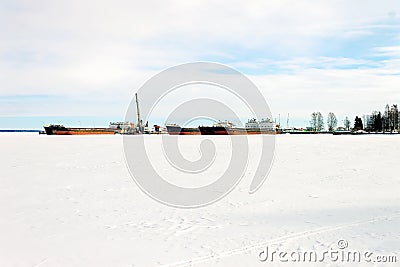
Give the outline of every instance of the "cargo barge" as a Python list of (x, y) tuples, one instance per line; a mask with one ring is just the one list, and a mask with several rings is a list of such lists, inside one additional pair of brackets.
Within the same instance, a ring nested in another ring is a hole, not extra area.
[(44, 126), (45, 132), (48, 135), (87, 135), (108, 134), (114, 134), (118, 133), (118, 130), (114, 128), (80, 128), (66, 127), (63, 125), (47, 125), (49, 126)]
[(221, 122), (221, 121), (217, 123), (212, 126), (200, 126), (197, 128), (183, 128), (178, 125), (174, 124), (166, 125), (168, 133), (171, 135), (234, 135), (242, 135), (265, 134), (277, 134), (282, 132), (276, 130), (276, 126), (272, 120), (266, 119), (259, 122), (255, 119), (250, 119), (245, 125), (245, 127), (237, 127), (232, 123), (228, 121)]
[(201, 135), (246, 135), (247, 133), (246, 129), (237, 127), (232, 123), (230, 122), (220, 122), (211, 126), (200, 126), (199, 129), (201, 133)]

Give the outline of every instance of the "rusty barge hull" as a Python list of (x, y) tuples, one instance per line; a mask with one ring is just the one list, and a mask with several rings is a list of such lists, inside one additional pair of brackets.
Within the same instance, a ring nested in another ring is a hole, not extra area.
[(48, 135), (103, 135), (105, 134), (109, 135), (117, 133), (116, 129), (108, 128), (73, 128), (65, 127), (61, 125), (51, 125), (49, 126), (44, 126), (45, 132)]

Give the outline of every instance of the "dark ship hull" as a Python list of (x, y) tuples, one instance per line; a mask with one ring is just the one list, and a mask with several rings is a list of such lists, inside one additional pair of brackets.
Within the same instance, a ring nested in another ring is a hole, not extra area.
[(179, 126), (175, 125), (167, 125), (167, 130), (170, 135), (199, 135), (201, 134), (199, 128), (183, 128)]
[(202, 135), (246, 135), (247, 133), (246, 129), (242, 128), (229, 127), (217, 126), (200, 126), (199, 128)]
[(44, 126), (45, 132), (48, 135), (88, 135), (109, 134), (114, 134), (117, 132), (116, 129), (108, 128), (75, 128), (65, 127), (62, 125), (51, 125), (49, 126)]

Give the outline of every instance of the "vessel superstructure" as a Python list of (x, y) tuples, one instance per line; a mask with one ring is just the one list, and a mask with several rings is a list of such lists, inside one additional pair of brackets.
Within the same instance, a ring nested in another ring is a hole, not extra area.
[(254, 118), (249, 120), (248, 121), (245, 125), (246, 130), (248, 135), (249, 134), (275, 134), (277, 133), (275, 124), (272, 120), (268, 119), (263, 119), (259, 121)]

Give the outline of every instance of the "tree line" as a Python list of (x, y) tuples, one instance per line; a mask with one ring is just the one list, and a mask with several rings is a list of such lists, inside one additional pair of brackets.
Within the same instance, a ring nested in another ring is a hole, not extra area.
[(383, 113), (379, 111), (374, 111), (369, 115), (364, 115), (364, 119), (365, 123), (364, 128), (365, 131), (374, 132), (391, 132), (399, 130), (399, 112), (397, 104), (390, 106), (387, 104)]
[[(363, 130), (369, 132), (388, 132), (399, 131), (400, 124), (399, 117), (399, 112), (397, 104), (390, 106), (387, 104), (383, 113), (379, 111), (374, 111), (370, 114), (366, 115), (363, 115), (363, 117), (356, 116), (352, 128), (351, 122), (347, 116), (345, 118), (343, 122), (343, 127), (337, 127), (338, 123), (338, 120), (335, 114), (331, 111), (328, 115), (327, 120), (328, 131), (332, 132), (338, 129), (342, 130), (353, 131)], [(310, 130), (317, 132), (325, 130), (324, 124), (324, 120), (323, 115), (319, 112), (314, 112), (311, 114), (310, 125)]]

